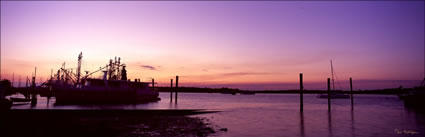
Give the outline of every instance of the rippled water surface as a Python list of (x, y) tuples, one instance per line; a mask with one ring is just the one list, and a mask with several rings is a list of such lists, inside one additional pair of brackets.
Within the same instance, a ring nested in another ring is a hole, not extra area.
[(353, 108), (352, 110), (350, 99), (338, 99), (332, 100), (332, 110), (328, 113), (327, 99), (317, 99), (315, 94), (310, 94), (304, 95), (304, 112), (300, 112), (299, 107), (299, 94), (273, 94), (237, 95), (210, 93), (179, 93), (178, 103), (173, 102), (170, 104), (169, 93), (160, 93), (161, 101), (147, 104), (131, 105), (95, 106), (54, 106), (54, 98), (49, 100), (49, 104), (47, 106), (47, 99), (42, 97), (38, 97), (38, 104), (31, 108), (29, 104), (15, 105), (12, 109), (26, 109), (30, 108), (35, 109), (208, 109), (222, 111), (218, 113), (196, 115), (199, 117), (206, 117), (213, 123), (223, 128), (227, 128), (228, 132), (219, 132), (215, 136), (236, 136), (255, 137), (259, 136), (308, 137), (324, 136), (339, 137), (397, 137), (401, 136), (418, 137), (423, 137), (425, 130), (425, 118), (424, 114), (404, 107), (403, 102), (399, 100), (397, 96), (391, 95), (355, 95)]

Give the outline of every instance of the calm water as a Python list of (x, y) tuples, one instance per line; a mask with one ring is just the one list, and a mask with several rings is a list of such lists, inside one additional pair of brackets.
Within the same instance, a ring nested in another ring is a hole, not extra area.
[[(169, 93), (159, 93), (162, 100), (156, 103), (133, 105), (99, 106), (54, 106), (54, 98), (50, 99), (50, 103), (48, 106), (45, 98), (39, 98), (38, 103), (33, 109), (105, 109), (103, 108), (112, 109), (210, 109), (223, 111), (218, 113), (197, 115), (199, 117), (206, 117), (214, 124), (224, 128), (228, 128), (228, 132), (219, 132), (215, 136), (236, 136), (255, 137), (259, 136), (308, 137), (324, 136), (337, 137), (400, 137), (404, 136), (413, 137), (423, 137), (425, 130), (425, 115), (405, 108), (397, 96), (389, 95), (355, 95), (354, 106), (352, 111), (350, 99), (338, 99), (332, 100), (332, 111), (328, 113), (327, 106), (327, 99), (318, 99), (315, 94), (308, 95), (304, 95), (304, 113), (299, 112), (299, 95), (295, 94), (267, 94), (245, 95), (235, 95), (212, 93), (180, 93), (179, 96), (178, 104), (170, 103), (169, 97)], [(13, 109), (23, 109), (31, 108), (29, 104), (13, 106)], [(401, 133), (403, 130), (418, 133), (406, 134)]]

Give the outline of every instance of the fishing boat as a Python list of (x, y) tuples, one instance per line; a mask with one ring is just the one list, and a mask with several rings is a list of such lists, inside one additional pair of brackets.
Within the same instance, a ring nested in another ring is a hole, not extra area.
[[(332, 60), (330, 60), (331, 65), (332, 83), (332, 89), (334, 89), (330, 91), (334, 91), (329, 94), (330, 96), (330, 98), (335, 99), (349, 99), (350, 97), (351, 96), (347, 94), (335, 93), (334, 75)], [(319, 98), (328, 98), (328, 94), (320, 94), (316, 97)]]
[[(346, 99), (350, 98), (350, 96), (346, 94), (331, 93), (330, 96), (330, 98), (335, 99)], [(328, 98), (328, 94), (320, 94), (319, 93), (318, 98)]]
[(255, 95), (256, 93), (257, 92), (249, 91), (244, 91), (239, 93), (242, 95)]
[(149, 89), (149, 83), (145, 82), (131, 82), (124, 80), (113, 80), (91, 79), (86, 79), (84, 86), (80, 87), (67, 87), (57, 88), (55, 91), (56, 103), (59, 104), (114, 104), (139, 103), (150, 102), (159, 100), (158, 96), (159, 96), (158, 92), (154, 92)]
[(421, 84), (422, 85), (413, 88), (407, 91), (406, 93), (402, 94), (399, 95), (399, 98), (403, 100), (405, 105), (405, 106), (412, 107), (417, 107), (422, 109), (423, 111), (423, 106), (425, 106), (425, 79), (424, 79)]
[(13, 103), (11, 103), (13, 102), (5, 98), (0, 98), (0, 111), (5, 110), (9, 110), (11, 107)]
[(10, 100), (13, 102), (30, 102), (31, 100), (27, 98), (11, 97), (10, 96)]
[[(150, 90), (149, 82), (140, 82), (140, 78), (131, 82), (127, 77), (126, 65), (120, 63), (120, 58), (115, 58), (115, 61), (110, 60), (109, 64), (91, 73), (86, 72), (85, 76), (80, 77), (82, 53), (79, 54), (78, 61), (77, 73), (72, 73), (72, 70), (66, 69), (64, 63), (60, 70), (47, 82), (42, 84), (51, 89), (55, 96), (56, 100), (56, 104), (131, 104), (151, 102), (160, 100), (158, 92)], [(91, 78), (90, 75), (102, 71), (103, 73), (103, 78)]]
[(226, 88), (224, 87), (219, 89), (222, 94), (227, 94), (236, 95), (239, 90), (238, 89)]
[(0, 80), (0, 111), (7, 110), (9, 110), (10, 109), (12, 105), (12, 101), (9, 101), (11, 100), (5, 98), (7, 88), (8, 88), (12, 87), (10, 86), (10, 82), (6, 80)]

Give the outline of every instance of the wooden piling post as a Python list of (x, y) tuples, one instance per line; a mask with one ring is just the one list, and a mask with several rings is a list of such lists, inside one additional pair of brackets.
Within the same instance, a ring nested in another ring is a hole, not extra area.
[(175, 102), (177, 105), (178, 93), (178, 82), (179, 78), (178, 80), (179, 76), (176, 76), (176, 80), (175, 89)]
[(331, 96), (330, 92), (331, 94), (330, 85), (330, 78), (327, 78), (327, 82), (328, 90), (327, 89), (328, 93), (327, 92), (328, 96), (328, 111), (332, 110), (331, 109)]
[(300, 110), (302, 113), (303, 109), (303, 74), (301, 73), (299, 74), (300, 86)]
[(353, 107), (353, 92), (352, 83), (352, 79), (350, 76), (350, 93), (351, 97), (350, 95), (351, 100), (351, 104)]
[(152, 80), (152, 91), (155, 91), (155, 83), (153, 77)]
[(34, 90), (36, 86), (35, 81), (36, 83), (36, 72), (37, 68), (35, 66), (35, 73), (34, 71), (33, 82), (32, 80), (33, 84), (33, 85)]
[(171, 79), (170, 88), (170, 103), (172, 102), (173, 94), (172, 96), (173, 92), (173, 79)]
[(36, 69), (37, 69), (35, 66), (35, 70), (34, 75), (32, 79), (32, 90), (31, 105), (32, 107), (36, 105), (37, 103), (37, 97), (35, 92), (36, 88)]

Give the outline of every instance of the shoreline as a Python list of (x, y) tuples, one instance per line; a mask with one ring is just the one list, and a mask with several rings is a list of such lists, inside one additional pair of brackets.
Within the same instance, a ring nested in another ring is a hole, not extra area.
[[(236, 93), (249, 95), (250, 94), (300, 94), (299, 90), (244, 90), (228, 88), (208, 88), (188, 87), (179, 87), (178, 90), (179, 93), (213, 93), (232, 94), (236, 94)], [(375, 94), (396, 95), (408, 93), (408, 91), (415, 89), (413, 88), (393, 88), (389, 89), (369, 90), (353, 90), (352, 94)], [(326, 90), (303, 90), (303, 94), (326, 94), (329, 92)], [(168, 87), (155, 87), (156, 91), (161, 92), (168, 92), (168, 93), (172, 90)], [(333, 93), (347, 94), (351, 94), (351, 92), (350, 91), (342, 90), (341, 90), (330, 91)]]
[(58, 110), (36, 109), (26, 109), (24, 110), (16, 109), (6, 111), (2, 111), (2, 115), (0, 118), (0, 127), (1, 135), (6, 137), (33, 136), (53, 137), (60, 136), (72, 137), (77, 136), (93, 136), (116, 137), (147, 136), (145, 137), (168, 136), (208, 136), (220, 132), (219, 126), (211, 124), (207, 118), (199, 117), (189, 117), (189, 115), (193, 115), (218, 112), (219, 111), (196, 110)]

